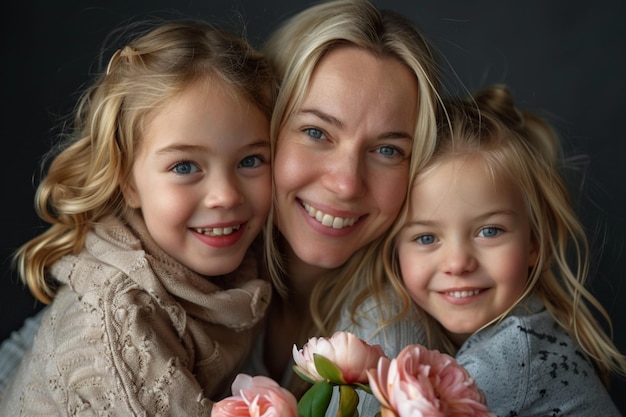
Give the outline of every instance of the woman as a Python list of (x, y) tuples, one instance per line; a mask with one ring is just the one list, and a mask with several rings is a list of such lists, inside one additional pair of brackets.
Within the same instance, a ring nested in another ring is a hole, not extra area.
[(377, 335), (379, 326), (391, 323), (397, 314), (408, 310), (409, 301), (387, 298), (380, 253), (383, 237), (396, 218), (407, 193), (410, 174), (419, 169), (434, 147), (438, 79), (435, 60), (428, 43), (412, 24), (396, 14), (378, 11), (369, 2), (358, 0), (338, 0), (310, 7), (285, 22), (268, 40), (263, 51), (273, 66), (281, 87), (273, 114), (271, 136), (274, 141), (274, 210), (269, 219), (277, 226), (266, 235), (266, 258), (278, 297), (274, 297), (267, 319), (263, 357), (256, 357), (257, 373), (264, 373), (297, 391), (289, 364), (293, 345), (302, 346), (310, 336), (328, 336), (336, 330), (349, 330), (372, 343), (381, 344), (388, 355), (396, 355), (407, 343), (425, 343), (423, 333), (416, 322), (401, 320)]
[[(277, 227), (267, 235), (266, 256), (276, 291), (267, 319), (265, 338), (251, 364), (253, 370), (270, 375), (285, 385), (291, 380), (290, 358), (293, 344), (302, 345), (309, 337), (327, 335), (336, 330), (350, 330), (373, 343), (380, 343), (388, 355), (395, 355), (405, 344), (423, 342), (422, 333), (411, 320), (394, 322), (397, 328), (374, 335), (379, 325), (388, 323), (399, 313), (408, 310), (408, 299), (397, 303), (387, 298), (384, 286), (373, 279), (384, 272), (379, 254), (385, 232), (391, 228), (406, 196), (410, 177), (426, 160), (434, 148), (438, 80), (436, 64), (428, 42), (410, 22), (390, 12), (380, 12), (367, 0), (339, 0), (313, 6), (292, 17), (271, 36), (264, 49), (278, 77), (280, 91), (272, 121), (272, 138), (275, 142), (274, 169), (274, 212), (270, 219)], [(351, 318), (358, 318), (363, 327), (354, 326)], [(373, 316), (371, 321), (361, 320), (364, 313)]]

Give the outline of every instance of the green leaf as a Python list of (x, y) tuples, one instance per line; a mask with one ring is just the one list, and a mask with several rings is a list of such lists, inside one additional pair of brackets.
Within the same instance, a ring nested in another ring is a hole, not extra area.
[(304, 394), (298, 403), (298, 417), (323, 417), (330, 402), (333, 390), (332, 386), (326, 381), (318, 381)]
[(344, 384), (346, 383), (342, 376), (342, 374), (340, 370), (334, 363), (323, 356), (318, 354), (314, 354), (314, 361), (316, 369), (320, 376), (326, 379), (332, 383), (339, 384)]
[(360, 389), (369, 394), (372, 394), (371, 388), (370, 388), (369, 384), (364, 384), (356, 382), (356, 383), (351, 384), (353, 385)]
[(337, 413), (337, 417), (352, 417), (359, 414), (356, 409), (359, 402), (359, 397), (354, 387), (350, 385), (341, 385), (339, 388), (340, 397), (339, 395), (339, 408)]

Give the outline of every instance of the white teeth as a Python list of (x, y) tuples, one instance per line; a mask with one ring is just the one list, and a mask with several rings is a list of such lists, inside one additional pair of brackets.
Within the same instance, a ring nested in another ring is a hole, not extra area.
[(201, 228), (197, 228), (194, 230), (198, 233), (203, 234), (209, 236), (224, 236), (229, 235), (233, 233), (233, 231), (237, 231), (242, 225), (236, 225), (228, 227), (220, 228), (209, 228), (205, 229)]
[(349, 218), (335, 217), (316, 209), (308, 204), (303, 202), (302, 201), (302, 205), (310, 216), (314, 218), (323, 225), (327, 227), (331, 227), (336, 229), (340, 229), (348, 226), (352, 226), (359, 218)]
[(446, 294), (453, 297), (458, 298), (465, 298), (471, 296), (476, 295), (481, 291), (479, 290), (472, 290), (470, 291), (459, 291), (447, 292)]

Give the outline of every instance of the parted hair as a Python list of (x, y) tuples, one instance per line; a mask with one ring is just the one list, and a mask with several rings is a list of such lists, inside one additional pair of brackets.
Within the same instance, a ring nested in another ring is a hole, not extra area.
[[(262, 50), (270, 62), (280, 87), (275, 106), (271, 126), (271, 139), (276, 142), (280, 129), (287, 124), (299, 108), (304, 97), (313, 72), (320, 60), (332, 49), (343, 46), (360, 48), (377, 57), (394, 59), (405, 65), (415, 76), (418, 86), (418, 103), (411, 158), (411, 175), (423, 165), (434, 149), (436, 134), (436, 110), (440, 99), (438, 93), (440, 86), (439, 66), (432, 45), (411, 21), (393, 12), (378, 9), (367, 0), (335, 0), (314, 5), (287, 20), (267, 41)], [(377, 277), (384, 272), (380, 255), (383, 238), (376, 240), (362, 247), (343, 265), (330, 273), (316, 285), (311, 295), (310, 307), (312, 327), (305, 330), (308, 336), (330, 335), (339, 318), (341, 309), (350, 301), (353, 317), (359, 304), (370, 295), (383, 298), (385, 283)], [(266, 236), (266, 259), (274, 285), (284, 296), (288, 290), (284, 281), (284, 260), (280, 256), (280, 234), (276, 228), (269, 227)], [(268, 221), (272, 226), (276, 213), (271, 213)]]
[[(451, 158), (462, 157), (478, 158), (493, 178), (503, 176), (509, 178), (520, 190), (530, 221), (532, 239), (537, 243), (539, 250), (537, 262), (530, 272), (524, 291), (515, 304), (493, 322), (501, 320), (518, 304), (531, 295), (539, 297), (555, 320), (575, 338), (583, 349), (595, 362), (606, 383), (610, 372), (625, 374), (626, 360), (594, 317), (592, 307), (602, 316), (612, 331), (610, 317), (600, 303), (585, 287), (590, 265), (590, 249), (584, 228), (576, 214), (562, 170), (567, 166), (556, 132), (550, 124), (531, 113), (516, 107), (510, 90), (504, 85), (495, 85), (478, 92), (471, 99), (448, 101), (440, 117), (438, 142), (434, 155), (420, 174), (425, 173)], [(424, 320), (432, 345), (453, 354), (457, 348), (444, 336), (441, 326), (424, 312)], [(388, 276), (398, 284), (402, 281), (396, 249), (396, 240), (392, 237), (385, 245)], [(401, 226), (394, 231), (394, 237), (400, 230)]]
[(127, 44), (113, 54), (106, 69), (95, 76), (92, 83), (82, 93), (74, 110), (73, 122), (63, 136), (63, 142), (49, 153), (49, 166), (36, 191), (35, 206), (39, 216), (50, 225), (44, 232), (29, 241), (17, 250), (14, 259), (17, 270), (36, 298), (45, 303), (51, 302), (56, 290), (54, 280), (46, 276), (46, 268), (65, 255), (78, 252), (83, 246), (85, 236), (99, 220), (108, 215), (122, 216), (127, 208), (123, 195), (144, 130), (152, 115), (170, 99), (194, 82), (206, 82), (210, 89), (211, 83), (216, 83), (258, 107), (270, 118), (273, 101), (273, 77), (269, 66), (263, 56), (244, 39), (224, 28), (198, 21), (167, 21), (160, 20), (132, 26), (141, 28)]

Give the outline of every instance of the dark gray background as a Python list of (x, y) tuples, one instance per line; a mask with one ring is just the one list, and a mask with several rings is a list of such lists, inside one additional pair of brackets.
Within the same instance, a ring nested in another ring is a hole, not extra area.
[[(381, 0), (375, 4), (404, 13), (423, 29), (449, 62), (446, 78), (453, 91), (458, 91), (459, 81), (472, 90), (493, 82), (505, 82), (512, 88), (520, 106), (535, 110), (554, 123), (565, 142), (568, 153), (585, 154), (589, 159), (575, 179), (583, 188), (575, 188), (575, 200), (592, 241), (594, 267), (589, 286), (612, 315), (616, 342), (621, 352), (626, 351), (626, 302), (624, 245), (626, 241), (626, 188), (624, 184), (626, 145), (624, 138), (624, 102), (626, 90), (626, 57), (624, 46), (626, 39), (626, 3), (622, 1), (574, 2), (566, 0), (499, 1)], [(78, 91), (96, 69), (96, 57), (107, 34), (126, 20), (180, 11), (186, 15), (214, 20), (236, 27), (246, 24), (249, 38), (256, 46), (281, 20), (311, 3), (307, 1), (175, 1), (171, 0), (113, 1), (82, 0), (58, 2), (36, 0), (13, 3), (13, 13), (4, 10), (2, 21), (2, 115), (3, 173), (2, 222), (7, 235), (3, 240), (0, 303), (0, 340), (5, 338), (40, 307), (23, 287), (10, 267), (10, 255), (22, 243), (36, 233), (40, 224), (33, 210), (34, 179), (40, 159), (52, 142), (60, 116), (65, 116), (75, 103)], [(612, 394), (622, 413), (626, 415), (626, 378), (614, 378)]]

